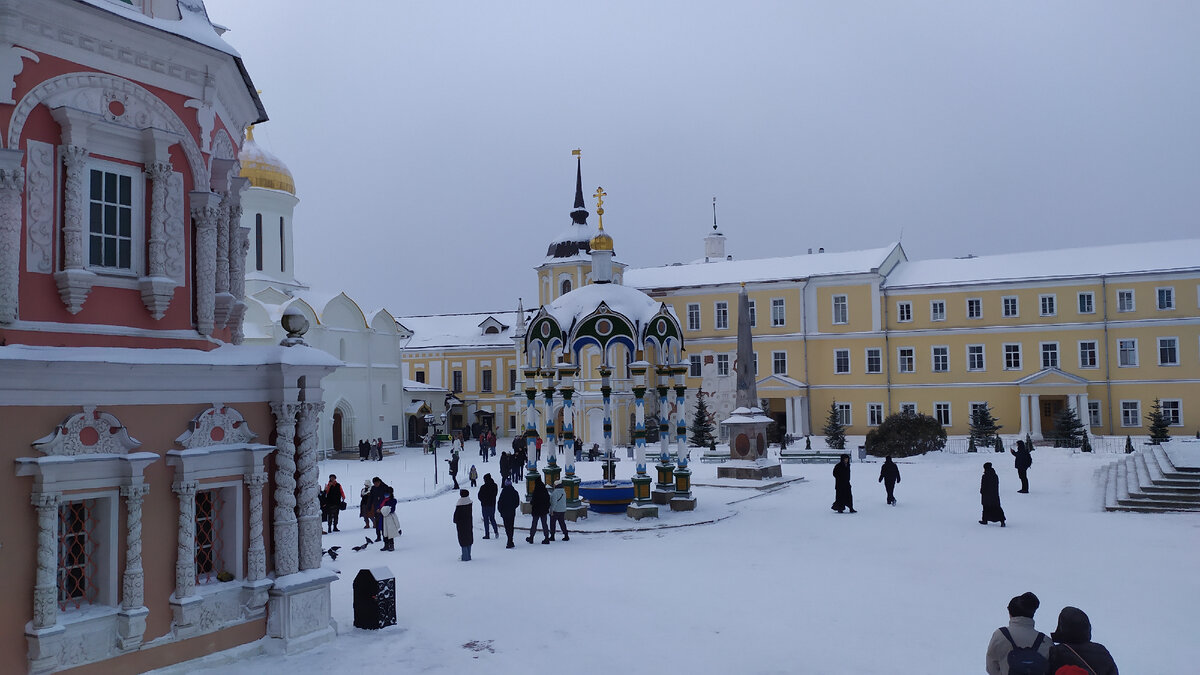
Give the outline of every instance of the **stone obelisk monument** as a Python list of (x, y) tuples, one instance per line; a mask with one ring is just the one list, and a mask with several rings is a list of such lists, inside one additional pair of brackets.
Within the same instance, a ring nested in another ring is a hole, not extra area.
[(749, 303), (746, 288), (743, 282), (738, 299), (737, 357), (735, 370), (736, 378), (736, 406), (730, 417), (720, 423), (727, 427), (730, 441), (730, 461), (718, 467), (717, 478), (759, 479), (782, 477), (782, 469), (780, 464), (769, 459), (767, 453), (766, 429), (773, 420), (759, 407), (753, 361), (752, 336), (749, 318)]

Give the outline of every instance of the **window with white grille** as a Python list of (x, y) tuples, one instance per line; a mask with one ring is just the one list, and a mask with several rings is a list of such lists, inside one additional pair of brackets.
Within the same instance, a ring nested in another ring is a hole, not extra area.
[(968, 371), (983, 371), (986, 369), (984, 344), (976, 344), (967, 346)]
[(835, 374), (846, 374), (850, 373), (850, 353), (848, 349), (834, 349), (835, 355), (834, 361), (835, 363)]
[(882, 373), (882, 351), (878, 348), (866, 348), (866, 373)]
[(898, 371), (902, 373), (910, 373), (915, 372), (915, 360), (914, 349), (910, 347), (902, 347), (898, 349)]
[(934, 346), (932, 349), (932, 368), (933, 372), (948, 372), (950, 367), (949, 362), (949, 346)]
[(726, 301), (716, 302), (714, 307), (715, 311), (715, 328), (719, 330), (724, 329), (728, 329), (729, 325), (728, 304)]
[(912, 307), (911, 302), (897, 302), (897, 322), (912, 322)]

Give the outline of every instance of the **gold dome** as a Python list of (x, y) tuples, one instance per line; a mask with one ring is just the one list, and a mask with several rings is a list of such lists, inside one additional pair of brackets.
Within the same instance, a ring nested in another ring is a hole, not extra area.
[(590, 240), (590, 248), (594, 251), (613, 251), (613, 238), (601, 229), (600, 232)]
[(293, 176), (286, 166), (277, 157), (261, 148), (254, 140), (253, 125), (247, 129), (247, 134), (238, 158), (241, 165), (241, 176), (249, 179), (251, 186), (260, 188), (285, 191), (295, 196), (295, 188)]

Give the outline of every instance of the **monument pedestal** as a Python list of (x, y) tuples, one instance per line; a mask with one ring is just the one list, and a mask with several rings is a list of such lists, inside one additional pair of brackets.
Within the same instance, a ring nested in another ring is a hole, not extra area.
[(758, 480), (782, 476), (782, 465), (767, 458), (766, 427), (774, 421), (756, 407), (739, 407), (732, 412), (731, 416), (721, 423), (728, 429), (730, 441), (730, 461), (719, 467), (717, 473), (718, 478), (729, 478)]
[(657, 518), (659, 515), (659, 506), (651, 504), (644, 504), (632, 503), (626, 509), (626, 515), (636, 520), (640, 520), (644, 518)]
[(672, 485), (670, 489), (660, 489), (656, 487), (651, 493), (651, 503), (658, 505), (664, 505), (669, 504), (671, 500), (675, 495), (674, 487)]
[(582, 519), (586, 519), (588, 510), (586, 506), (579, 506), (577, 507), (567, 507), (565, 514), (565, 519), (572, 522)]
[(336, 574), (322, 569), (313, 569), (277, 578), (268, 595), (267, 637), (275, 639), (266, 640), (265, 647), (271, 653), (290, 653), (309, 648), (336, 638), (336, 624), (331, 617), (330, 584), (338, 578)]
[(694, 497), (675, 497), (670, 500), (669, 504), (672, 511), (691, 511), (695, 510), (697, 503), (697, 499)]
[(761, 480), (782, 477), (782, 468), (780, 464), (767, 461), (747, 461), (735, 460), (718, 467), (717, 477), (750, 480)]

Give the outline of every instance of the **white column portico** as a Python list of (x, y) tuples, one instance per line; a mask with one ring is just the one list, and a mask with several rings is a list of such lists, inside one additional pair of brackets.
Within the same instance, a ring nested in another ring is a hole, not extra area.
[(1041, 417), (1040, 395), (1036, 394), (1030, 395), (1031, 435), (1032, 440), (1036, 441), (1043, 440)]
[(1020, 394), (1020, 422), (1019, 435), (1022, 437), (1030, 433), (1030, 414), (1029, 410), (1030, 400), (1030, 395), (1026, 394)]
[(1087, 392), (1078, 394), (1079, 403), (1077, 411), (1085, 429), (1089, 430), (1090, 434), (1091, 423), (1089, 407), (1089, 398)]

